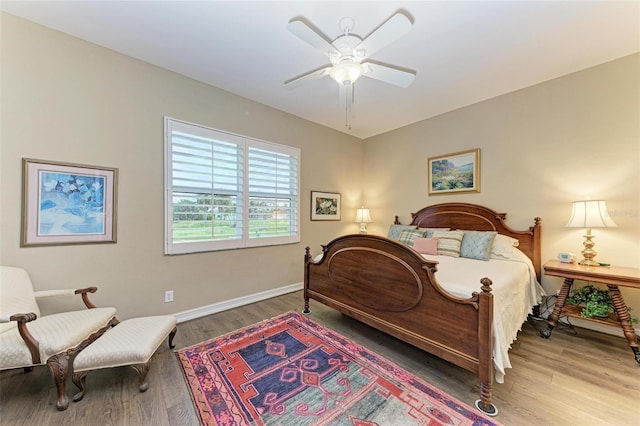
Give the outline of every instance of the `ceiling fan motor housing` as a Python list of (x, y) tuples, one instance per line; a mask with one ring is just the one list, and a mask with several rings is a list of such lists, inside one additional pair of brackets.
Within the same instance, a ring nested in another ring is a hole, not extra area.
[(363, 49), (355, 49), (363, 40), (354, 35), (344, 35), (335, 39), (332, 44), (340, 53), (340, 55), (333, 55), (329, 58), (333, 65), (335, 65), (340, 62), (345, 57), (360, 61), (365, 57)]

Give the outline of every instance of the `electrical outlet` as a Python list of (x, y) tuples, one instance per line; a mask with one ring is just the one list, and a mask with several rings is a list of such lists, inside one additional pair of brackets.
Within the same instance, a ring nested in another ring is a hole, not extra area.
[(165, 291), (165, 303), (173, 302), (174, 298), (174, 291), (172, 290), (168, 290), (170, 291)]

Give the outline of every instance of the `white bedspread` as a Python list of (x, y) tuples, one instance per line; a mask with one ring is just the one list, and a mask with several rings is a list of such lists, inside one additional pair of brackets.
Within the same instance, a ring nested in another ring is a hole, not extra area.
[(500, 260), (492, 258), (488, 261), (443, 256), (423, 255), (426, 259), (438, 261), (436, 278), (442, 287), (452, 294), (461, 297), (471, 297), (472, 292), (481, 292), (480, 278), (487, 277), (492, 281), (492, 292), (494, 296), (494, 307), (493, 326), (495, 379), (499, 383), (503, 383), (506, 368), (511, 368), (508, 352), (522, 325), (532, 311), (532, 307), (541, 302), (544, 291), (536, 278), (535, 271), (529, 258), (518, 250), (511, 259)]

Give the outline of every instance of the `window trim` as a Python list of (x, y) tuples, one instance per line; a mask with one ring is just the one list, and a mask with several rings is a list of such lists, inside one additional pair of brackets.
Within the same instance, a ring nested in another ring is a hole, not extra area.
[[(300, 243), (300, 209), (301, 199), (300, 195), (301, 157), (301, 152), (300, 148), (279, 144), (249, 137), (165, 116), (164, 121), (164, 243), (164, 254), (172, 255), (258, 247)], [(173, 192), (173, 147), (172, 134), (174, 130), (185, 131), (190, 134), (210, 139), (213, 133), (224, 136), (223, 141), (242, 145), (243, 149), (242, 206), (242, 237), (238, 239), (179, 242), (173, 242)], [(249, 199), (252, 194), (249, 193), (249, 173), (248, 160), (250, 147), (293, 157), (297, 161), (295, 185), (295, 233), (290, 235), (255, 238), (251, 238), (248, 232), (249, 226)]]

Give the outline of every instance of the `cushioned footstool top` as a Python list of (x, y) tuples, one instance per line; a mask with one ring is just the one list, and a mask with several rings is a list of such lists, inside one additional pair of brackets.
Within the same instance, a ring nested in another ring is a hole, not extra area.
[(163, 341), (176, 326), (176, 318), (172, 316), (152, 316), (125, 320), (109, 330), (77, 355), (73, 363), (74, 372), (129, 365), (147, 363), (151, 357)]

